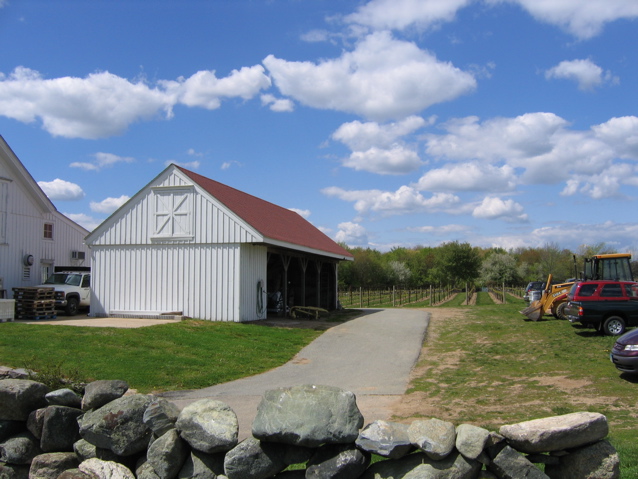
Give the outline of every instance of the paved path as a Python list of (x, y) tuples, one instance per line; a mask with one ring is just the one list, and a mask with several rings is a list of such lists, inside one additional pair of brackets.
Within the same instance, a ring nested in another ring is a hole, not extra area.
[(213, 398), (227, 403), (238, 415), (241, 439), (251, 435), (251, 427), (261, 398), (266, 390), (304, 384), (330, 385), (351, 391), (357, 396), (357, 403), (367, 423), (377, 419), (389, 419), (390, 409), (406, 391), (410, 372), (419, 356), (429, 321), (429, 313), (420, 310), (400, 309), (367, 310), (365, 315), (331, 328), (299, 352), (293, 360), (280, 367), (262, 374), (198, 390), (167, 392), (160, 394), (181, 408), (201, 398)]

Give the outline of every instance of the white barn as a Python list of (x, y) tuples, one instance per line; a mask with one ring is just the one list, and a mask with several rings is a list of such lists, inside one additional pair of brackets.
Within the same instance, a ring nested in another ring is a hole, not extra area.
[(353, 259), (352, 255), (296, 213), (174, 165), (170, 165), (90, 234), (86, 239), (93, 263), (91, 314), (97, 316), (152, 316), (171, 313), (199, 319), (240, 322), (264, 319), (267, 315), (267, 293), (280, 293), (285, 305), (316, 306), (331, 310), (337, 307), (337, 283), (338, 261)]
[(42, 283), (53, 271), (54, 267), (90, 267), (90, 259), (84, 239), (89, 232), (59, 212), (26, 169), (2, 137), (0, 135), (0, 297), (12, 298), (12, 288), (34, 286)]

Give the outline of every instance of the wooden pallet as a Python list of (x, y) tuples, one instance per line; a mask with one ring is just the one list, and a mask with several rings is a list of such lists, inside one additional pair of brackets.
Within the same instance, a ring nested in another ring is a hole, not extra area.
[(34, 300), (55, 299), (55, 292), (54, 288), (23, 287), (25, 288), (12, 288), (13, 292), (13, 296), (15, 300)]
[(17, 320), (40, 320), (57, 319), (57, 313), (39, 314), (16, 313), (15, 318)]

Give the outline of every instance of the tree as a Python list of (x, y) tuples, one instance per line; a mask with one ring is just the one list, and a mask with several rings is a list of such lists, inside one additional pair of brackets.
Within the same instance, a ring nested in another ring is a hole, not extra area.
[(391, 285), (398, 285), (405, 286), (409, 281), (411, 277), (411, 272), (406, 263), (398, 261), (390, 261), (387, 266), (387, 277)]
[(454, 285), (460, 285), (465, 283), (472, 282), (479, 277), (479, 272), (481, 263), (481, 259), (477, 250), (468, 243), (458, 243), (458, 240), (453, 242), (445, 243), (438, 248), (435, 263), (436, 269), (448, 279), (448, 283)]
[(506, 253), (495, 253), (487, 257), (482, 264), (481, 279), (487, 284), (515, 283), (519, 280), (515, 258), (511, 255)]

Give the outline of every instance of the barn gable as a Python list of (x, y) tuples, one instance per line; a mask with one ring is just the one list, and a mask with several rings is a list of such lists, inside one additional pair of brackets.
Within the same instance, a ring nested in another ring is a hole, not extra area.
[(87, 237), (87, 241), (94, 246), (106, 245), (195, 244), (260, 243), (264, 239), (251, 227), (224, 205), (204, 190), (176, 167), (171, 165), (119, 209)]

